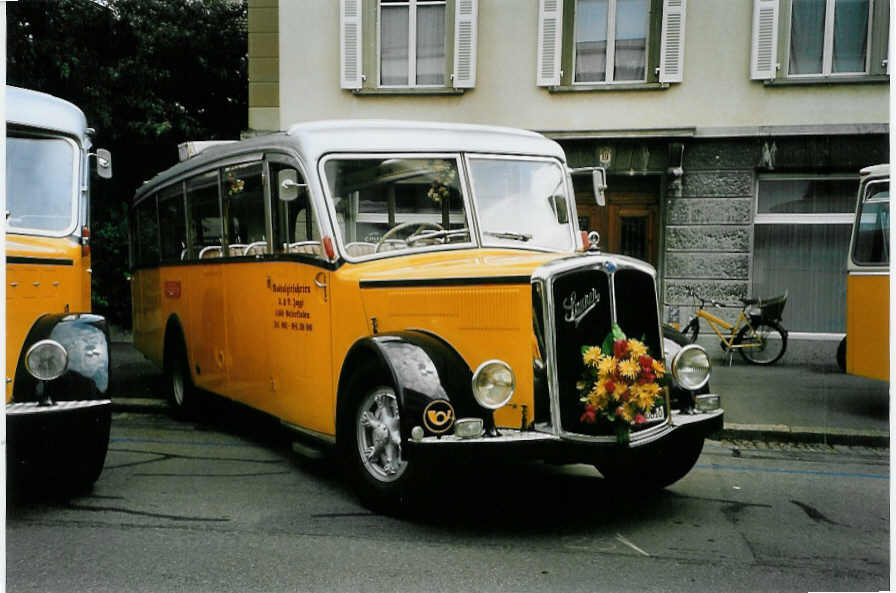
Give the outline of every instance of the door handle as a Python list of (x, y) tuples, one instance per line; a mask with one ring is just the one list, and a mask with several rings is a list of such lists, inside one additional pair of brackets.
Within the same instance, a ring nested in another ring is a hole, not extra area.
[(328, 287), (326, 274), (324, 272), (320, 272), (315, 275), (314, 281), (315, 285), (323, 290), (324, 302), (327, 302), (328, 295), (327, 294), (327, 287)]

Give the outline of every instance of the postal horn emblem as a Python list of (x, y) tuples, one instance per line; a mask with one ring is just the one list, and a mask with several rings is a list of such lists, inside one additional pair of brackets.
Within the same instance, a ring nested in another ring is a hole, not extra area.
[(436, 400), (429, 403), (425, 408), (423, 412), (423, 422), (427, 429), (433, 433), (438, 434), (444, 433), (451, 429), (454, 424), (455, 416), (453, 407), (447, 400)]

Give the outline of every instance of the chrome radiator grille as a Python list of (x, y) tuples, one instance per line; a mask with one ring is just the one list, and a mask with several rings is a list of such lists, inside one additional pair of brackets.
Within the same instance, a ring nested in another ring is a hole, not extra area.
[[(540, 395), (536, 391), (535, 408), (535, 422), (551, 424), (555, 431), (590, 436), (608, 436), (614, 432), (610, 423), (583, 424), (580, 420), (583, 409), (576, 385), (583, 372), (582, 346), (600, 347), (615, 321), (628, 337), (643, 340), (652, 355), (662, 360), (660, 328), (654, 277), (648, 267), (641, 262), (631, 265), (608, 258), (589, 258), (591, 265), (573, 267), (568, 263), (565, 269), (544, 271), (542, 280), (536, 278), (533, 293), (536, 337), (547, 364), (544, 372), (546, 383), (552, 387)], [(545, 410), (546, 400), (550, 400), (549, 410)]]

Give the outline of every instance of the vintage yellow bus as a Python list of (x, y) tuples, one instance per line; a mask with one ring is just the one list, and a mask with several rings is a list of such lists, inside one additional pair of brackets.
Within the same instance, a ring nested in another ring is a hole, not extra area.
[(847, 331), (838, 351), (838, 363), (849, 373), (881, 380), (889, 380), (889, 226), (890, 203), (889, 190), (889, 164), (868, 167), (862, 170), (848, 259), (847, 298)]
[[(405, 499), (435, 457), (498, 454), (592, 463), (611, 479), (662, 487), (684, 476), (696, 462), (706, 434), (721, 427), (720, 397), (707, 389), (710, 362), (702, 348), (666, 342), (666, 359), (676, 382), (670, 395), (657, 386), (664, 350), (653, 267), (636, 259), (599, 253), (595, 240), (587, 252), (577, 222), (570, 172), (560, 145), (532, 132), (486, 126), (384, 121), (335, 121), (297, 124), (285, 132), (209, 148), (153, 178), (138, 190), (132, 209), (134, 343), (169, 376), (171, 406), (182, 415), (194, 411), (199, 394), (208, 390), (275, 416), (306, 445), (334, 447), (341, 455), (365, 504), (388, 507)], [(627, 402), (611, 409), (587, 398), (609, 397), (605, 377), (598, 382), (596, 366), (602, 344), (616, 349), (619, 365), (644, 380), (629, 392), (615, 384), (608, 390)], [(598, 194), (603, 176), (599, 169), (592, 172)], [(640, 413), (633, 407), (635, 391), (643, 398)]]
[(91, 314), (89, 211), (90, 162), (95, 158), (100, 176), (111, 176), (111, 161), (107, 150), (91, 153), (90, 130), (80, 109), (62, 99), (33, 91), (6, 86), (6, 378), (6, 399), (8, 486), (14, 489), (45, 485), (56, 493), (73, 492), (93, 484), (102, 471), (109, 439), (111, 402), (104, 397), (109, 381), (109, 338), (104, 318)]

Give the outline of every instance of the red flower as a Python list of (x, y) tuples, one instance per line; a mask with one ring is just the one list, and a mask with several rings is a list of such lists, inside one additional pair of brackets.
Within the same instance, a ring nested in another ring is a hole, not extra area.
[(652, 368), (653, 360), (650, 356), (643, 355), (638, 360), (639, 364), (644, 371), (648, 370)]
[(589, 423), (591, 424), (596, 422), (596, 408), (592, 405), (587, 405), (585, 411), (580, 418), (580, 422), (585, 423)]
[(628, 345), (626, 340), (616, 340), (613, 345), (613, 349), (614, 355), (617, 359), (622, 359), (627, 357), (628, 353)]
[(654, 373), (646, 370), (641, 373), (638, 383), (641, 384), (651, 383), (655, 381), (656, 378)]
[(616, 410), (616, 415), (621, 417), (623, 415), (624, 411), (622, 406), (619, 406)]
[(628, 402), (631, 397), (631, 393), (627, 390), (621, 394), (620, 399), (623, 402)]
[(615, 382), (611, 379), (607, 381), (606, 381), (604, 385), (605, 388), (608, 393), (613, 393), (615, 390), (616, 386)]
[(643, 424), (647, 422), (646, 418), (643, 414), (639, 413), (634, 417), (634, 423), (637, 425)]

